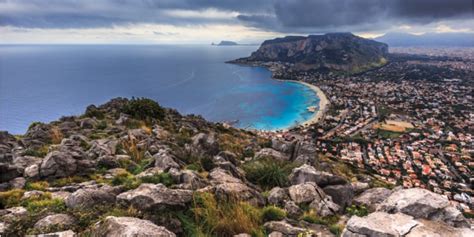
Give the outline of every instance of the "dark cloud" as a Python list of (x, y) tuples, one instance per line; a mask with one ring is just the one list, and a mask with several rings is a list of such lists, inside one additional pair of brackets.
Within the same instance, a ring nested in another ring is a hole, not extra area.
[[(155, 23), (179, 25), (185, 25), (215, 23), (224, 23), (243, 24), (268, 30), (284, 32), (349, 31), (374, 30), (398, 24), (426, 24), (444, 20), (473, 18), (473, 0), (80, 0), (0, 0), (0, 25), (6, 25), (30, 28), (84, 28), (105, 27), (141, 23)], [(234, 19), (208, 18), (193, 16), (182, 17), (170, 15), (168, 11), (179, 10), (206, 10), (213, 9), (224, 11), (235, 11), (241, 14)]]

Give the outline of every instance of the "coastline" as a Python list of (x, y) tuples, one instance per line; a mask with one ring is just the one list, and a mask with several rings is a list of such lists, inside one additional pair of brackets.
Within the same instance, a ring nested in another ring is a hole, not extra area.
[[(315, 92), (319, 99), (319, 102), (318, 111), (312, 114), (314, 115), (309, 119), (301, 123), (296, 126), (293, 126), (296, 127), (301, 126), (305, 128), (309, 127), (309, 126), (318, 122), (322, 119), (327, 109), (328, 104), (329, 106), (329, 101), (324, 92), (318, 87), (309, 83), (301, 81), (293, 80), (289, 80), (272, 78), (272, 79), (281, 81), (286, 82), (292, 82), (299, 83), (306, 86)], [(287, 131), (293, 127), (288, 128), (281, 130), (283, 131)]]
[(308, 87), (316, 93), (320, 100), (319, 103), (319, 107), (317, 112), (315, 112), (311, 118), (300, 124), (300, 126), (307, 127), (320, 121), (323, 117), (329, 103), (329, 101), (324, 92), (318, 87), (314, 85), (310, 84), (306, 82), (290, 80), (304, 85)]

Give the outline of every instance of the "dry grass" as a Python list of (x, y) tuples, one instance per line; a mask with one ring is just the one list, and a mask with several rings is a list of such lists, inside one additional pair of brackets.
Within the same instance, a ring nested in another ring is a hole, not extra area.
[(64, 137), (62, 133), (58, 127), (56, 126), (55, 126), (51, 128), (51, 142), (54, 144), (60, 144), (62, 140)]
[(413, 129), (414, 127), (411, 123), (403, 121), (389, 120), (388, 120), (383, 123), (379, 123), (374, 126), (375, 129), (379, 129), (394, 132), (404, 132), (410, 129)]
[(212, 194), (207, 193), (196, 194), (194, 198), (194, 207), (192, 210), (198, 230), (197, 233), (203, 233), (207, 236), (231, 236), (242, 233), (250, 233), (257, 236), (262, 235), (262, 230), (260, 229), (261, 219), (261, 211), (258, 209), (245, 202), (237, 201), (218, 202)]
[(144, 151), (141, 151), (137, 146), (137, 140), (134, 136), (129, 133), (127, 137), (128, 137), (128, 139), (121, 142), (122, 146), (128, 155), (130, 155), (135, 162), (139, 162), (143, 159), (144, 155)]

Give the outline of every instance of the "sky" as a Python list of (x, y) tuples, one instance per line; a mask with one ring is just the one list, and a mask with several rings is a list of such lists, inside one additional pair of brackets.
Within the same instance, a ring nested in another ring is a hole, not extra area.
[(351, 32), (364, 37), (375, 37), (390, 32), (423, 33), (474, 32), (474, 0), (0, 0), (0, 43), (7, 44), (35, 43), (40, 44), (60, 43), (85, 44), (206, 44), (223, 40), (230, 40), (242, 43), (258, 43), (266, 39), (288, 35), (299, 35), (318, 34), (330, 32)]

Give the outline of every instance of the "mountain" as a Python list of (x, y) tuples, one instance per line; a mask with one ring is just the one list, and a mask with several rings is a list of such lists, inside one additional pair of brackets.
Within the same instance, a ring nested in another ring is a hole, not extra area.
[(417, 35), (406, 33), (402, 33), (392, 32), (376, 38), (374, 40), (386, 43), (393, 47), (425, 46), (430, 47), (428, 46), (436, 47), (434, 46), (455, 47), (474, 47), (474, 33), (426, 33), (421, 35)]
[(294, 36), (288, 36), (264, 41), (258, 50), (252, 53), (250, 57), (235, 60), (236, 63), (242, 63), (259, 61), (264, 62), (280, 62), (291, 63), (295, 65), (295, 69), (302, 71), (319, 70), (324, 70), (328, 69), (332, 71), (358, 72), (382, 65), (386, 63), (386, 57), (388, 53), (388, 47), (386, 44), (363, 38), (354, 35), (350, 33), (329, 33), (324, 35)]
[(231, 41), (222, 41), (218, 44), (213, 44), (211, 45), (224, 46), (233, 46), (238, 45), (238, 43)]

